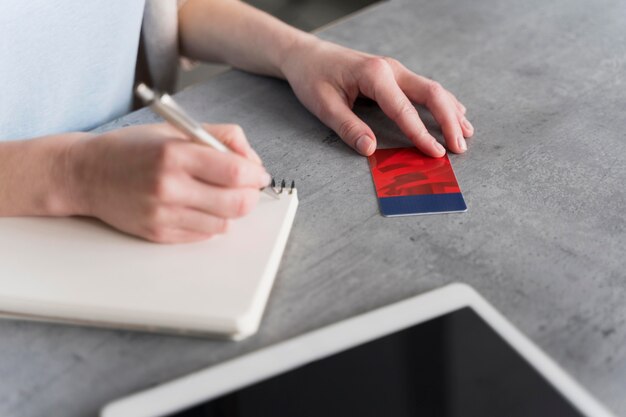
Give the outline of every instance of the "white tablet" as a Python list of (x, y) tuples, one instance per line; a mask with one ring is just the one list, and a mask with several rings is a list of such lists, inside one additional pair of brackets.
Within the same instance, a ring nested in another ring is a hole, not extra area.
[(102, 410), (102, 417), (281, 417), (418, 416), (422, 417), (549, 416), (608, 416), (612, 415), (553, 361), (466, 284), (454, 284), (329, 326), (111, 403)]

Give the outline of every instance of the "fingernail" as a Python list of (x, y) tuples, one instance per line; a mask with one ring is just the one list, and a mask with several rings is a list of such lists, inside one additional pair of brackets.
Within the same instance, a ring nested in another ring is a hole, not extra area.
[(356, 142), (356, 147), (359, 152), (364, 155), (368, 155), (372, 144), (372, 140), (367, 136), (361, 136)]
[(435, 147), (439, 152), (440, 153), (445, 153), (445, 149), (440, 143), (435, 140), (434, 143)]
[(472, 125), (467, 119), (468, 118), (464, 118), (462, 122), (466, 129), (471, 130), (473, 130), (473, 126)]
[(467, 150), (467, 147), (465, 139), (461, 136), (460, 135), (457, 139), (458, 145), (460, 149), (464, 152)]

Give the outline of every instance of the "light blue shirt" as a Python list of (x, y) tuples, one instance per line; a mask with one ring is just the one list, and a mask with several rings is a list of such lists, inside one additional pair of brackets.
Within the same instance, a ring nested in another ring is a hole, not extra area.
[(122, 115), (131, 109), (136, 60), (144, 5), (144, 0), (0, 0), (0, 141), (32, 137), (61, 132), (88, 130)]

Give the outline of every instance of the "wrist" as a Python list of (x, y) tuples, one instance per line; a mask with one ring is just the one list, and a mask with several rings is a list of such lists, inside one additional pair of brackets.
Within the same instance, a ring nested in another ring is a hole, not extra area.
[(288, 80), (291, 68), (300, 60), (300, 57), (303, 52), (311, 50), (324, 42), (314, 35), (304, 32), (299, 32), (291, 41), (283, 47), (279, 56), (276, 66), (281, 77)]
[(51, 187), (54, 191), (48, 196), (48, 206), (52, 214), (61, 215), (90, 215), (90, 207), (88, 195), (88, 188), (85, 183), (87, 177), (85, 168), (89, 165), (84, 151), (86, 139), (95, 136), (90, 133), (73, 133), (64, 135), (59, 147), (55, 165), (52, 170), (50, 177), (53, 183)]

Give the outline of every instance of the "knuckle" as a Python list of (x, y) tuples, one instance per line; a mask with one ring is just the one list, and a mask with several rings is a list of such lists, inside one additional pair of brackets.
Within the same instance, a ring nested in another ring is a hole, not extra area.
[(234, 186), (241, 186), (245, 181), (247, 170), (245, 165), (239, 161), (234, 161), (227, 165), (226, 178), (229, 185)]
[(406, 116), (412, 116), (416, 114), (415, 107), (404, 97), (400, 97), (397, 102), (395, 115), (394, 120), (402, 118)]
[(158, 204), (152, 204), (145, 210), (144, 216), (146, 227), (150, 230), (162, 227), (166, 222), (167, 213), (165, 208)]
[(427, 88), (428, 88), (428, 93), (430, 97), (435, 98), (440, 97), (444, 95), (446, 90), (444, 88), (439, 82), (434, 81), (430, 81)]
[(400, 62), (395, 59), (391, 57), (385, 56), (382, 57), (382, 58), (391, 68), (395, 68), (401, 65)]
[(168, 243), (170, 240), (169, 234), (165, 228), (159, 227), (149, 229), (145, 236), (148, 240), (157, 243)]
[(155, 179), (153, 183), (150, 195), (157, 201), (162, 202), (168, 202), (173, 200), (176, 192), (176, 188), (175, 181), (166, 175), (158, 175)]
[(223, 208), (220, 211), (224, 218), (238, 218), (250, 213), (255, 206), (260, 192), (253, 190), (240, 190), (227, 194), (217, 199), (216, 204)]
[(255, 206), (259, 197), (259, 192), (251, 190), (250, 191), (246, 191), (241, 194), (238, 199), (236, 213), (237, 217), (245, 216), (250, 213)]
[(377, 56), (378, 57), (371, 57), (367, 59), (364, 65), (364, 69), (370, 74), (374, 77), (378, 78), (379, 77), (385, 75), (389, 72), (391, 68), (389, 63), (386, 58)]
[(231, 205), (231, 201), (228, 197), (228, 191), (220, 191), (211, 195), (210, 199), (211, 203), (208, 209), (207, 208), (207, 213), (214, 216), (223, 216), (227, 215)]
[(229, 124), (225, 125), (224, 132), (224, 137), (220, 138), (223, 142), (228, 144), (233, 142), (240, 141), (245, 138), (245, 134), (243, 129), (240, 125), (236, 124)]
[(178, 144), (174, 141), (166, 141), (168, 142), (163, 142), (158, 146), (156, 158), (157, 158), (157, 169), (160, 171), (166, 171), (172, 168), (177, 165), (179, 156), (179, 149)]
[(358, 133), (360, 129), (360, 125), (358, 122), (351, 120), (347, 120), (342, 122), (338, 130), (339, 136), (345, 140), (352, 138), (356, 139), (360, 136)]
[(168, 241), (169, 237), (169, 233), (164, 220), (165, 216), (164, 210), (160, 208), (156, 208), (149, 210), (145, 218), (146, 223), (144, 227), (143, 236), (148, 240), (159, 243), (164, 243)]
[(231, 134), (235, 137), (242, 137), (244, 136), (244, 132), (243, 127), (237, 124), (233, 124), (231, 125), (230, 126), (230, 130)]
[(229, 230), (231, 222), (227, 219), (220, 219), (216, 228), (216, 232), (221, 234), (225, 233)]
[(230, 220), (223, 218), (216, 218), (211, 220), (211, 222), (207, 225), (207, 229), (204, 233), (209, 236), (213, 236), (217, 234), (221, 234), (225, 233), (228, 229), (230, 224)]

